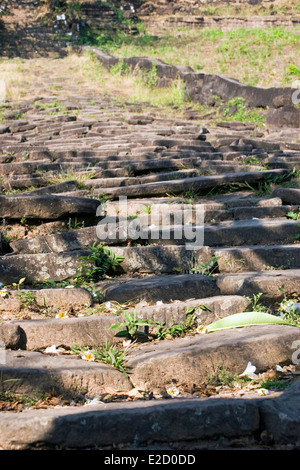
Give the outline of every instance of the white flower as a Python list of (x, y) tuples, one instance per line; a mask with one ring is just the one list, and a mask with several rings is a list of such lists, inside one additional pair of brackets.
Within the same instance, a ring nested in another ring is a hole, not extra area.
[(257, 390), (258, 395), (264, 396), (269, 394), (270, 393), (268, 389), (262, 388)]
[(87, 399), (84, 405), (84, 406), (91, 405), (99, 404), (103, 404), (104, 402), (100, 400), (100, 397), (96, 397), (92, 399)]
[(196, 332), (199, 334), (204, 334), (205, 332), (205, 328), (206, 330), (205, 326), (201, 325), (198, 325), (196, 329)]
[(68, 316), (65, 312), (61, 312), (57, 314), (56, 317), (57, 318), (67, 318)]
[(167, 389), (167, 393), (173, 397), (179, 395), (180, 392), (178, 388), (174, 386), (175, 387), (171, 387)]
[(53, 345), (51, 346), (46, 348), (44, 352), (48, 354), (59, 354), (63, 352), (63, 350), (64, 349), (60, 348), (57, 349), (55, 345)]
[(84, 353), (81, 357), (82, 359), (86, 361), (92, 362), (96, 359), (95, 358), (94, 354), (88, 351)]
[(0, 295), (3, 299), (4, 298), (8, 297), (8, 292), (6, 288), (4, 288), (0, 290)]
[(252, 378), (257, 378), (258, 376), (254, 373), (256, 369), (257, 368), (250, 363), (252, 362), (248, 362), (247, 366), (243, 373), (239, 375), (241, 377), (246, 376)]

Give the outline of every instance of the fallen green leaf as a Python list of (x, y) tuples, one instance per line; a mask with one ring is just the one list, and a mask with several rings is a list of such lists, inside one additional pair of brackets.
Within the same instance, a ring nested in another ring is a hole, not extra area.
[(257, 325), (268, 324), (281, 324), (285, 325), (296, 326), (285, 320), (281, 317), (270, 314), (259, 312), (244, 312), (231, 315), (214, 322), (208, 325), (205, 329), (205, 333), (208, 333), (214, 331), (232, 328), (236, 328), (240, 327)]

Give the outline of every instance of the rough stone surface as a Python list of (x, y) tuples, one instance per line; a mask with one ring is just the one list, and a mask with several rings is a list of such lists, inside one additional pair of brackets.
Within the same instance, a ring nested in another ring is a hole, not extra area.
[(265, 429), (274, 439), (275, 443), (288, 444), (293, 444), (299, 447), (300, 425), (299, 403), (300, 387), (300, 381), (297, 381), (294, 386), (286, 390), (279, 398), (263, 401), (260, 406), (261, 419)]
[(149, 441), (166, 446), (173, 441), (178, 441), (178, 436), (183, 441), (212, 439), (221, 435), (228, 437), (248, 435), (259, 430), (259, 411), (256, 404), (249, 400), (219, 399), (175, 399), (166, 401), (158, 400), (144, 402), (107, 404), (85, 408), (73, 408), (66, 410), (36, 410), (22, 413), (20, 417), (3, 411), (0, 427), (1, 431), (1, 445), (8, 450), (20, 450), (29, 448), (38, 442), (51, 446), (58, 445), (61, 449), (68, 448), (83, 449), (98, 446), (110, 446), (113, 442), (115, 446), (133, 445), (137, 440), (141, 446)]
[[(50, 346), (53, 344), (70, 347), (74, 344), (82, 346), (103, 346), (107, 343), (119, 343), (124, 340), (116, 336), (114, 330), (110, 330), (110, 327), (125, 320), (124, 313), (118, 315), (93, 315), (84, 317), (68, 318), (61, 318), (30, 320), (17, 320), (8, 322), (5, 331), (7, 336), (14, 337), (15, 331), (19, 332), (13, 344), (20, 344), (19, 337), (21, 333), (22, 343), (22, 349), (32, 350)], [(227, 315), (244, 311), (251, 303), (243, 297), (235, 296), (216, 296), (216, 297), (192, 300), (145, 307), (136, 307), (137, 318), (147, 321), (165, 322), (166, 327), (176, 324), (183, 323), (186, 319), (186, 313), (188, 309), (195, 309), (195, 314), (202, 324), (208, 324)], [(128, 311), (133, 313), (133, 309), (129, 307)], [(204, 306), (205, 310), (197, 307)]]
[(98, 205), (99, 206), (100, 202), (96, 200), (84, 198), (67, 197), (50, 195), (45, 195), (41, 196), (0, 196), (0, 217), (8, 219), (20, 219), (24, 218), (43, 219), (58, 219), (66, 216), (83, 214), (81, 215), (91, 215), (95, 216)]
[(276, 197), (280, 197), (284, 203), (298, 205), (296, 204), (300, 204), (300, 189), (294, 188), (278, 188), (273, 191), (273, 195)]
[(196, 274), (175, 276), (167, 275), (153, 276), (143, 279), (132, 280), (119, 284), (102, 282), (100, 285), (104, 294), (106, 301), (113, 300), (122, 303), (132, 301), (136, 301), (145, 300), (151, 302), (155, 302), (159, 301), (168, 302), (172, 300), (186, 300), (192, 298), (198, 298), (211, 296), (219, 294), (219, 290), (214, 281), (205, 276)]
[(253, 271), (245, 273), (234, 273), (223, 275), (222, 274), (218, 275), (216, 281), (222, 295), (232, 295), (233, 292), (238, 295), (243, 295), (248, 296), (262, 292), (265, 299), (275, 300), (281, 299), (283, 296), (282, 288), (284, 287), (284, 292), (288, 297), (294, 294), (299, 295), (299, 284), (300, 271), (296, 269), (287, 269), (289, 270)]
[(184, 384), (190, 388), (194, 384), (203, 382), (207, 376), (214, 373), (216, 363), (223, 369), (229, 370), (233, 373), (242, 373), (246, 368), (248, 362), (256, 366), (258, 372), (266, 369), (274, 364), (290, 364), (294, 351), (292, 343), (300, 340), (300, 328), (280, 325), (261, 325), (213, 332), (208, 334), (176, 339), (159, 343), (143, 346), (131, 353), (128, 363), (128, 367), (131, 373), (131, 379), (138, 388), (149, 390), (156, 388), (161, 389), (167, 385)]
[(12, 392), (40, 398), (41, 394), (52, 391), (58, 395), (62, 394), (66, 396), (70, 395), (79, 396), (84, 393), (90, 396), (98, 395), (104, 392), (106, 388), (110, 387), (114, 389), (131, 390), (132, 386), (128, 378), (124, 373), (109, 365), (97, 362), (88, 362), (83, 360), (79, 357), (50, 355), (31, 351), (11, 351), (7, 350), (5, 352), (5, 359), (4, 363), (0, 364), (0, 369), (3, 380), (7, 381), (5, 388)]
[(58, 288), (56, 289), (42, 289), (38, 290), (34, 289), (30, 290), (7, 290), (7, 297), (0, 297), (0, 312), (4, 313), (9, 311), (17, 313), (21, 310), (25, 300), (26, 300), (26, 294), (32, 295), (34, 298), (34, 303), (41, 307), (54, 307), (62, 309), (67, 309), (71, 307), (75, 309), (82, 307), (87, 307), (91, 306), (93, 302), (92, 295), (86, 289), (78, 288), (71, 288), (63, 289)]
[(80, 265), (79, 257), (87, 254), (87, 251), (74, 251), (74, 252), (35, 254), (22, 254), (14, 256), (7, 255), (0, 258), (0, 278), (7, 284), (14, 282), (19, 282), (19, 280), (26, 276), (26, 281), (31, 283), (49, 281), (49, 280), (58, 281), (72, 277), (76, 272)]
[(284, 106), (279, 108), (271, 108), (267, 110), (266, 117), (266, 122), (268, 126), (275, 128), (300, 128), (300, 110), (292, 105), (288, 106)]

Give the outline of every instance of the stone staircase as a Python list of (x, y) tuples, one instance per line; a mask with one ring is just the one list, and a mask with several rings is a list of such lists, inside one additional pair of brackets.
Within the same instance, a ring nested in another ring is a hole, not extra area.
[[(257, 129), (254, 124), (221, 123), (204, 127), (188, 119), (167, 118), (155, 107), (141, 114), (138, 105), (119, 106), (111, 97), (80, 93), (60, 101), (61, 109), (53, 108), (56, 98), (37, 97), (22, 103), (22, 118), (11, 118), (16, 104), (7, 104), (7, 118), (0, 126), (0, 178), (2, 191), (0, 197), (0, 280), (5, 288), (0, 297), (1, 380), (2, 398), (0, 445), (5, 449), (141, 449), (272, 448), (299, 447), (299, 384), (293, 354), (300, 337), (298, 328), (285, 325), (260, 325), (198, 334), (194, 328), (176, 337), (159, 340), (154, 321), (167, 328), (186, 323), (189, 311), (195, 313), (198, 324), (204, 327), (220, 318), (251, 310), (251, 301), (256, 295), (275, 314), (283, 297), (299, 299), (300, 292), (299, 195), (297, 173), (300, 169), (299, 130)], [(260, 385), (238, 389), (210, 386), (208, 379), (220, 368), (241, 375), (249, 362), (255, 365), (257, 374), (268, 374), (295, 384), (286, 391), (271, 391), (268, 396), (259, 396)], [(86, 268), (94, 266), (90, 248), (102, 242), (123, 261), (105, 277), (79, 284), (74, 281), (84, 257)], [(150, 325), (147, 339), (125, 344), (111, 327), (125, 320), (128, 312)], [(124, 370), (99, 360), (87, 361), (83, 351), (105, 348), (108, 344), (126, 353)], [(27, 397), (35, 403), (31, 406), (8, 402), (11, 395)], [(203, 238), (190, 250), (191, 230), (198, 228)], [(168, 390), (176, 388), (176, 398)], [(179, 218), (188, 210), (188, 218)], [(279, 365), (284, 372), (275, 371)]]
[[(98, 34), (109, 32), (113, 34), (118, 30), (134, 31), (134, 27), (127, 27), (125, 23), (120, 20), (117, 13), (119, 6), (118, 1), (114, 7), (114, 2), (75, 2), (71, 3), (61, 2), (51, 8), (46, 7), (47, 2), (42, 0), (11, 0), (0, 4), (3, 8), (1, 17), (0, 28), (1, 58), (7, 58), (20, 57), (25, 59), (39, 57), (62, 57), (66, 55), (71, 41), (76, 45), (81, 33), (91, 30), (97, 30)], [(124, 17), (130, 17), (134, 14), (130, 11), (124, 11)]]

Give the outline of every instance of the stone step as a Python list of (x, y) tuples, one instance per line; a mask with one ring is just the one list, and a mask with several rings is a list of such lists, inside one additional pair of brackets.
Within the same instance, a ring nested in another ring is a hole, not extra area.
[[(255, 448), (255, 443), (260, 449), (262, 443), (258, 435), (262, 429), (266, 435), (272, 435), (274, 446), (297, 446), (299, 422), (299, 380), (287, 390), (260, 397), (256, 393), (235, 397), (199, 397), (187, 390), (187, 393), (168, 400), (160, 398), (151, 400), (145, 399), (136, 399), (129, 401), (122, 399), (118, 402), (104, 403), (100, 394), (100, 402), (86, 406), (63, 406), (45, 409), (33, 409), (25, 410), (21, 413), (1, 412), (0, 435), (0, 446), (6, 450), (26, 450), (38, 448), (53, 449), (106, 449), (114, 446), (115, 452), (136, 449), (162, 449), (172, 451), (182, 445), (187, 449), (199, 449), (220, 448), (219, 435), (225, 439), (224, 448), (228, 446), (232, 449), (230, 442), (242, 441), (241, 445)], [(258, 342), (261, 348), (256, 351), (251, 328), (250, 338), (245, 329), (233, 332), (237, 342), (240, 368), (236, 367), (239, 373), (245, 369), (245, 365), (249, 361), (262, 368), (263, 357), (267, 354), (267, 360), (274, 364), (279, 359), (286, 357), (291, 348), (295, 331), (279, 328), (269, 330), (263, 327), (258, 329)], [(218, 353), (218, 343), (222, 351), (229, 347), (228, 335), (214, 333), (206, 337), (206, 343), (215, 357)], [(187, 351), (187, 358), (192, 358), (192, 352), (201, 352), (201, 343), (199, 337), (199, 347), (195, 344)], [(262, 346), (264, 340), (276, 350), (274, 356)], [(222, 355), (221, 361), (232, 361), (232, 353)], [(173, 340), (169, 345), (169, 358), (171, 358)], [(97, 370), (87, 362), (91, 372)], [(183, 369), (186, 370), (191, 362), (186, 362)], [(182, 377), (179, 377), (178, 386), (182, 384)], [(210, 371), (213, 365), (212, 361), (208, 364)], [(201, 361), (194, 361), (194, 364), (201, 365)], [(179, 369), (173, 370), (178, 376)], [(163, 363), (158, 363), (159, 371)], [(91, 398), (97, 397), (94, 393)], [(227, 339), (225, 345), (223, 339)]]
[(64, 169), (80, 169), (83, 165), (80, 163), (72, 162), (64, 163), (49, 163), (45, 161), (24, 162), (6, 163), (0, 164), (0, 175), (22, 175), (26, 174), (29, 175), (48, 172), (60, 172)]
[[(110, 246), (121, 245), (131, 240), (136, 243), (143, 242), (157, 244), (158, 242), (164, 247), (168, 245), (183, 245), (189, 250), (193, 251), (204, 246), (212, 247), (253, 245), (260, 245), (262, 241), (266, 245), (289, 244), (294, 243), (299, 232), (298, 222), (293, 220), (270, 220), (266, 219), (250, 220), (226, 221), (215, 224), (175, 226), (171, 224), (162, 228), (145, 224), (139, 231), (138, 218), (121, 223), (119, 228), (115, 222), (94, 226), (43, 236), (25, 240), (18, 240), (10, 242), (10, 247), (17, 253), (29, 254), (34, 253), (59, 253), (85, 249), (96, 242), (104, 242)], [(13, 262), (11, 255), (9, 260)]]
[(297, 269), (300, 265), (300, 245), (291, 244), (293, 245), (252, 246), (245, 246), (237, 248), (224, 248), (211, 250), (211, 254), (219, 259), (217, 262), (219, 271), (222, 273), (232, 273), (250, 271), (255, 271), (293, 269)]
[(6, 285), (12, 284), (13, 282), (18, 283), (21, 278), (26, 277), (26, 281), (29, 285), (49, 281), (59, 281), (67, 279), (73, 276), (79, 267), (81, 261), (79, 259), (80, 257), (91, 253), (85, 250), (60, 253), (50, 253), (30, 254), (10, 255), (0, 256), (0, 273), (1, 281)]
[(144, 278), (135, 278), (125, 281), (111, 280), (113, 281), (101, 281), (97, 284), (103, 293), (105, 301), (116, 301), (120, 303), (133, 302), (138, 302), (144, 300), (153, 304), (158, 301), (167, 302), (178, 300), (182, 301), (192, 298), (202, 298), (221, 294), (220, 293), (215, 281), (205, 276), (198, 274), (191, 274), (179, 275), (165, 274), (163, 275), (151, 276)]
[(150, 391), (183, 384), (188, 388), (205, 381), (208, 375), (214, 373), (216, 363), (223, 369), (229, 370), (234, 374), (243, 373), (249, 361), (255, 366), (258, 373), (282, 364), (290, 363), (294, 351), (292, 344), (300, 339), (300, 330), (296, 327), (281, 325), (261, 325), (252, 327), (234, 328), (202, 335), (188, 336), (167, 341), (153, 342), (149, 344), (144, 344), (131, 351), (127, 365), (131, 379), (138, 389)]
[(37, 306), (37, 311), (46, 310), (52, 311), (52, 309), (56, 312), (72, 309), (77, 312), (81, 308), (87, 308), (92, 306), (93, 302), (92, 294), (87, 290), (83, 288), (75, 288), (75, 287), (68, 289), (61, 288), (35, 289), (25, 289), (21, 287), (18, 289), (12, 289), (6, 288), (6, 295), (0, 298), (0, 311), (3, 319), (19, 317), (22, 313), (24, 308), (34, 311)]
[(132, 389), (132, 385), (127, 375), (112, 366), (97, 362), (87, 362), (76, 356), (66, 355), (58, 357), (33, 351), (16, 351), (4, 350), (5, 363), (0, 364), (0, 370), (6, 384), (6, 391), (24, 395), (34, 398), (40, 398), (43, 394), (52, 392), (57, 395), (68, 395), (73, 398), (82, 396), (82, 394), (93, 395), (98, 395), (110, 388), (122, 389), (128, 391)]
[[(66, 193), (70, 193), (76, 191), (78, 188), (78, 182), (75, 180), (70, 180), (63, 182), (54, 184), (50, 184), (46, 186), (37, 188), (38, 189), (30, 189), (30, 191), (25, 191), (19, 194), (18, 193), (13, 196), (15, 197), (19, 197), (23, 198), (25, 196), (32, 197), (32, 196), (52, 194)], [(22, 188), (22, 184), (19, 184), (19, 188), (21, 186)], [(24, 189), (24, 185), (23, 183), (23, 187)], [(10, 184), (10, 182), (7, 183)]]
[(163, 196), (169, 193), (174, 194), (178, 194), (183, 193), (191, 189), (198, 192), (207, 190), (216, 187), (235, 184), (242, 184), (246, 182), (250, 185), (258, 184), (267, 179), (278, 176), (287, 175), (289, 171), (282, 169), (256, 172), (225, 173), (221, 175), (205, 176), (201, 176), (192, 178), (188, 178), (170, 181), (165, 181), (140, 185), (125, 187), (127, 188), (105, 188), (105, 192), (112, 197), (116, 198), (120, 196), (135, 197)]
[(140, 184), (146, 184), (150, 182), (160, 181), (171, 180), (179, 178), (190, 177), (198, 176), (198, 170), (191, 169), (189, 170), (178, 170), (175, 172), (164, 173), (160, 173), (153, 175), (141, 177), (128, 177), (128, 176), (117, 178), (111, 179), (103, 178), (91, 179), (85, 182), (84, 185), (85, 187), (100, 188), (104, 191), (106, 187), (121, 187)]
[(272, 302), (282, 299), (284, 294), (288, 297), (295, 295), (299, 296), (300, 292), (300, 269), (289, 269), (281, 270), (276, 270), (253, 271), (243, 272), (219, 274), (215, 276), (215, 281), (217, 286), (220, 290), (220, 295), (234, 295), (251, 296), (255, 294), (261, 293), (263, 294), (262, 299)]
[[(115, 335), (115, 331), (109, 329), (110, 327), (121, 321), (125, 320), (124, 313), (114, 314), (95, 314), (83, 316), (72, 316), (57, 318), (49, 317), (45, 319), (34, 318), (22, 320), (16, 318), (17, 309), (11, 312), (10, 319), (0, 325), (0, 336), (2, 343), (6, 348), (28, 350), (40, 350), (53, 345), (71, 348), (75, 344), (83, 347), (88, 346), (92, 347), (96, 346), (101, 347), (108, 343), (113, 344), (121, 343), (123, 339)], [(236, 313), (242, 312), (251, 304), (246, 298), (239, 296), (216, 296), (212, 297), (143, 307), (135, 307), (137, 318), (147, 321), (164, 322), (166, 327), (185, 322), (187, 309), (194, 309), (197, 317), (204, 326), (218, 319)], [(76, 295), (74, 305), (75, 315), (85, 311), (83, 301), (88, 299), (81, 294), (81, 304)], [(67, 296), (63, 303), (56, 302), (57, 312), (64, 311), (63, 307), (68, 307), (66, 302), (73, 297)], [(52, 289), (54, 297), (58, 291), (58, 300), (63, 298), (59, 289)], [(133, 313), (133, 308), (125, 305), (120, 310)], [(105, 310), (113, 312), (113, 303), (111, 309), (104, 304)], [(39, 298), (46, 289), (36, 292)], [(48, 302), (45, 307), (51, 307), (53, 303)], [(77, 289), (64, 289), (71, 292)], [(203, 310), (198, 306), (205, 306)], [(96, 305), (94, 312), (97, 312)]]
[(0, 217), (7, 219), (19, 219), (23, 218), (34, 219), (57, 219), (74, 215), (96, 216), (96, 212), (100, 203), (97, 199), (80, 198), (47, 194), (43, 195), (26, 195), (0, 196)]
[(296, 188), (277, 188), (272, 193), (274, 197), (280, 197), (284, 203), (286, 203), (294, 205), (300, 204), (300, 189)]

